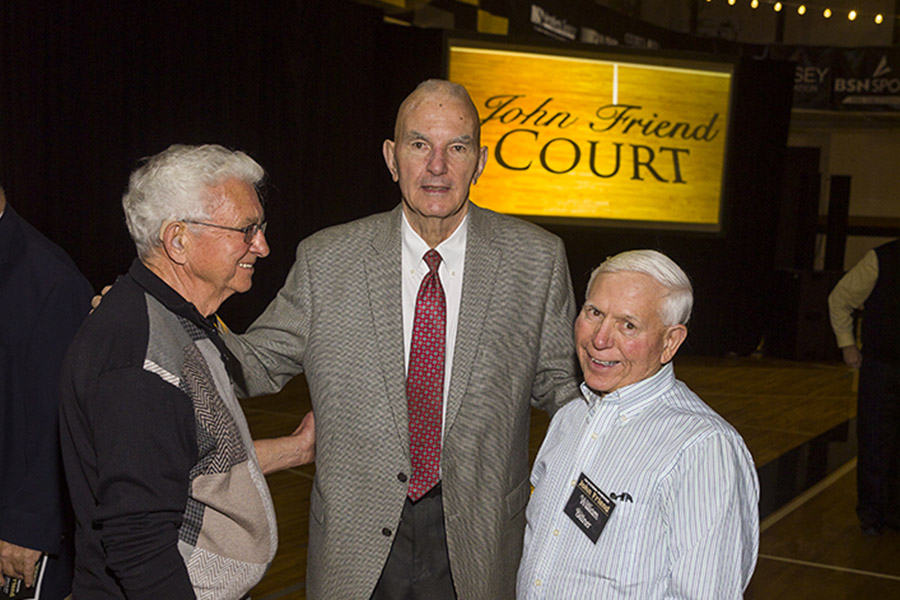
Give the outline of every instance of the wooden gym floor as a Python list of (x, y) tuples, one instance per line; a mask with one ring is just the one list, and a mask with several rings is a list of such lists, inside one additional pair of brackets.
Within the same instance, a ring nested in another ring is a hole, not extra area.
[[(761, 532), (759, 561), (745, 598), (755, 600), (783, 599), (820, 600), (855, 598), (900, 598), (900, 532), (889, 530), (880, 537), (863, 537), (855, 517), (855, 373), (841, 364), (796, 362), (772, 359), (680, 357), (675, 360), (676, 374), (741, 432), (755, 460), (761, 483)], [(253, 591), (254, 600), (305, 599), (305, 582), (309, 497), (315, 466), (308, 466), (268, 476), (277, 513), (280, 539), (279, 550), (269, 573)], [(305, 380), (299, 376), (277, 395), (242, 401), (254, 438), (290, 434), (310, 406)], [(549, 422), (545, 413), (533, 410), (530, 445), (533, 458)]]

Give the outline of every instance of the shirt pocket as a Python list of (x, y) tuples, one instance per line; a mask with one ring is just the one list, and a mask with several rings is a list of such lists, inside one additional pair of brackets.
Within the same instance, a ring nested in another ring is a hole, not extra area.
[(651, 488), (642, 485), (639, 480), (637, 485), (627, 487), (621, 486), (606, 492), (616, 505), (597, 543), (597, 558), (596, 567), (599, 573), (604, 579), (608, 578), (615, 589), (624, 590), (631, 590), (643, 584), (648, 564), (657, 564), (657, 553), (665, 546), (666, 542), (662, 533), (663, 527), (661, 517), (655, 509)]

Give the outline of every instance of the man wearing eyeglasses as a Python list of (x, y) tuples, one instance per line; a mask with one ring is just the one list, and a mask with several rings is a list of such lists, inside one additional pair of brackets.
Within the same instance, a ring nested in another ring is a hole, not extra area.
[(264, 170), (246, 154), (211, 145), (195, 147), (175, 145), (148, 160), (132, 174), (123, 202), (128, 227), (139, 256), (80, 330), (70, 348), (62, 373), (61, 436), (66, 473), (76, 516), (76, 574), (73, 586), (74, 598), (180, 599), (184, 598), (241, 599), (261, 579), (276, 552), (277, 540), (274, 511), (263, 474), (312, 461), (312, 424), (309, 418), (290, 436), (253, 442), (232, 388), (232, 360), (211, 320), (225, 298), (250, 289), (256, 261), (268, 255), (264, 212), (257, 193)]

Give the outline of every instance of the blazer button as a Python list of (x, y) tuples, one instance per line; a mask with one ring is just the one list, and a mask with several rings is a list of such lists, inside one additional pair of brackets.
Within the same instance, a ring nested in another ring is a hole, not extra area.
[(382, 534), (385, 536), (390, 537), (392, 532), (391, 533), (391, 529), (385, 527), (385, 528), (382, 529)]
[(408, 478), (406, 474), (402, 472), (398, 473), (397, 478), (399, 482), (406, 482)]

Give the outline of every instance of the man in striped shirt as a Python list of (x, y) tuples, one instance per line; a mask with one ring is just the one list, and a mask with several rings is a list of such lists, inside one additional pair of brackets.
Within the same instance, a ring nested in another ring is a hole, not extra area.
[(592, 273), (584, 306), (575, 323), (576, 349), (584, 375), (583, 401), (572, 401), (554, 416), (530, 476), (534, 489), (528, 508), (524, 552), (518, 575), (518, 598), (641, 599), (684, 598), (721, 600), (741, 597), (755, 567), (758, 549), (758, 481), (751, 456), (738, 432), (676, 378), (671, 361), (685, 337), (693, 299), (691, 284), (682, 270), (664, 254), (649, 250), (625, 252), (608, 259)]

